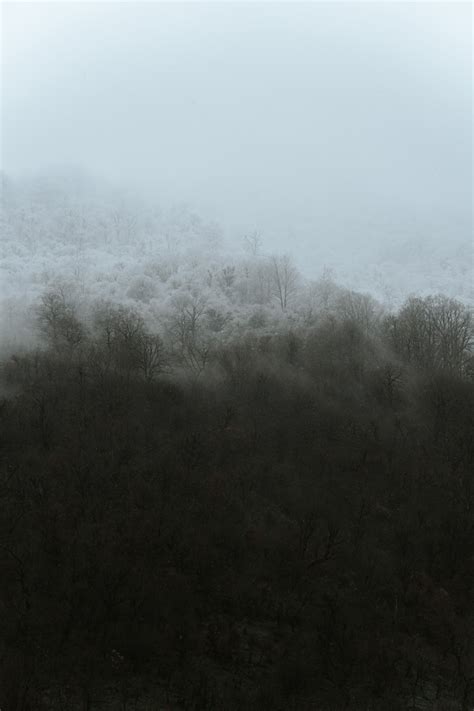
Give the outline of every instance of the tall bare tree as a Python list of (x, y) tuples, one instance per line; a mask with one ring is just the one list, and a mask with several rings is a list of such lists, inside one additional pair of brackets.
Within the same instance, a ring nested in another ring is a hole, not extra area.
[(272, 280), (273, 292), (280, 304), (282, 311), (286, 311), (289, 301), (296, 291), (298, 283), (298, 272), (293, 263), (291, 256), (287, 254), (276, 255), (271, 258), (272, 273)]
[(245, 235), (243, 240), (245, 249), (252, 257), (256, 257), (260, 255), (261, 250), (263, 242), (261, 235), (256, 229), (251, 234)]

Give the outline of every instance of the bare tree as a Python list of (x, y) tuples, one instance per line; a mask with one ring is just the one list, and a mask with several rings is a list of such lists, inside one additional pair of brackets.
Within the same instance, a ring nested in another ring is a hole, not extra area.
[(443, 296), (437, 296), (428, 300), (434, 319), (434, 324), (437, 340), (437, 360), (440, 366), (446, 369), (464, 371), (470, 355), (472, 355), (472, 348), (474, 340), (474, 325), (472, 319), (472, 313), (459, 302), (454, 299)]
[(273, 292), (280, 304), (282, 312), (287, 310), (288, 302), (297, 289), (299, 273), (293, 263), (290, 255), (285, 254), (283, 255), (276, 255), (271, 258), (272, 272), (272, 280)]
[(153, 334), (143, 333), (137, 344), (137, 362), (139, 370), (147, 381), (153, 380), (157, 374), (164, 372), (168, 366), (168, 362), (163, 342), (159, 335)]
[(85, 330), (82, 324), (76, 316), (74, 305), (67, 301), (64, 290), (59, 287), (48, 291), (41, 298), (41, 302), (37, 309), (37, 321), (40, 332), (44, 335), (50, 345), (56, 348), (63, 346), (73, 349), (77, 347), (84, 339), (85, 335)]
[(174, 312), (168, 321), (168, 330), (179, 357), (184, 365), (195, 374), (199, 375), (204, 369), (207, 363), (209, 354), (209, 344), (202, 337), (200, 324), (206, 313), (207, 299), (202, 295), (196, 292), (190, 293), (181, 295), (174, 300)]
[(105, 362), (118, 370), (129, 374), (133, 372), (142, 374), (147, 381), (152, 380), (158, 374), (166, 370), (168, 366), (168, 361), (164, 344), (160, 336), (149, 332), (142, 317), (132, 309), (121, 306), (115, 307), (108, 304), (102, 304), (96, 311), (94, 318), (94, 325), (102, 351), (106, 355)]
[(440, 368), (453, 371), (464, 372), (467, 368), (472, 355), (473, 335), (472, 313), (459, 302), (444, 296), (431, 296), (424, 298), (410, 298), (402, 308), (398, 315), (388, 320), (388, 328), (392, 342), (398, 352), (407, 360), (427, 368)]
[(337, 301), (337, 309), (342, 317), (359, 325), (366, 336), (368, 335), (375, 324), (381, 313), (381, 308), (374, 298), (368, 294), (363, 294), (348, 290), (344, 290), (340, 295)]
[(130, 372), (138, 367), (138, 355), (141, 343), (146, 333), (144, 322), (140, 315), (133, 310), (122, 306), (116, 307), (106, 303), (98, 307), (94, 315), (94, 327), (99, 339), (99, 343), (105, 353), (107, 363), (120, 370)]
[(263, 242), (261, 235), (256, 229), (250, 234), (244, 236), (243, 240), (244, 244), (244, 248), (252, 257), (256, 257), (260, 254)]
[(198, 334), (198, 326), (206, 310), (207, 302), (206, 298), (196, 292), (181, 294), (174, 299), (174, 312), (169, 322), (169, 329), (173, 336), (175, 341), (179, 341), (181, 344), (195, 340)]

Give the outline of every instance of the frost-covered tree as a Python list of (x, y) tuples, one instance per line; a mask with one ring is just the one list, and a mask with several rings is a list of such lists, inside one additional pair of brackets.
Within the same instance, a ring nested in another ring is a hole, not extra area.
[(260, 255), (263, 243), (262, 237), (260, 233), (256, 229), (254, 231), (244, 236), (243, 240), (243, 244), (244, 248), (252, 257), (256, 257)]
[(283, 255), (276, 255), (271, 258), (271, 272), (273, 292), (278, 300), (282, 311), (286, 311), (290, 300), (297, 290), (299, 275), (291, 257), (288, 253)]

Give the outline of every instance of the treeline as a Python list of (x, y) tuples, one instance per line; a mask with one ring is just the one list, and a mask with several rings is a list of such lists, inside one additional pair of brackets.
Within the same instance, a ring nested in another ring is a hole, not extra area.
[[(447, 239), (433, 236), (406, 235), (413, 249), (386, 235), (369, 250), (361, 248), (354, 254), (359, 237), (348, 232), (345, 249), (329, 244), (322, 231), (311, 239), (306, 225), (297, 240), (261, 232), (250, 225), (237, 234), (203, 218), (185, 206), (164, 207), (154, 198), (148, 201), (114, 189), (84, 176), (69, 174), (15, 180), (0, 172), (0, 258), (1, 264), (0, 325), (3, 342), (29, 343), (29, 311), (46, 291), (62, 290), (81, 310), (99, 301), (130, 305), (156, 332), (188, 302), (195, 302), (201, 326), (208, 325), (210, 334), (219, 333), (219, 340), (237, 340), (249, 330), (278, 331), (288, 319), (306, 329), (323, 310), (372, 320), (380, 314), (381, 304), (390, 309), (399, 308), (409, 293), (428, 293), (436, 283), (440, 291), (472, 304), (469, 282), (470, 242), (458, 242), (455, 226)], [(277, 251), (290, 243), (295, 257)], [(296, 268), (303, 265), (306, 277)]]
[(471, 315), (460, 303), (443, 297), (412, 298), (395, 314), (372, 313), (354, 295), (352, 311), (317, 311), (304, 324), (287, 322), (275, 333), (258, 326), (235, 338), (221, 338), (207, 307), (186, 299), (157, 333), (130, 307), (101, 302), (82, 312), (58, 290), (45, 292), (35, 314), (42, 345), (7, 358), (2, 364), (0, 507), (0, 705), (9, 711), (119, 708), (376, 710), (431, 708), (468, 711), (474, 702), (474, 389)]
[(373, 344), (379, 361), (398, 361), (417, 367), (448, 371), (462, 375), (471, 375), (473, 366), (473, 328), (472, 310), (455, 300), (441, 295), (422, 298), (410, 297), (397, 313), (385, 313), (372, 297), (343, 289), (328, 280), (321, 280), (314, 285), (317, 296), (298, 311), (287, 314), (288, 283), (282, 277), (278, 281), (284, 315), (271, 322), (264, 313), (252, 313), (234, 332), (227, 327), (232, 320), (231, 315), (213, 307), (199, 291), (191, 290), (184, 292), (173, 300), (165, 316), (152, 327), (133, 306), (105, 301), (92, 302), (80, 313), (65, 289), (58, 287), (45, 291), (34, 310), (35, 330), (51, 353), (77, 361), (94, 362), (95, 367), (150, 379), (162, 373), (180, 370), (196, 375), (219, 365), (219, 350), (241, 340), (259, 347), (264, 343), (290, 338), (294, 349), (302, 351), (308, 336), (316, 329), (342, 326), (348, 330), (354, 328)]

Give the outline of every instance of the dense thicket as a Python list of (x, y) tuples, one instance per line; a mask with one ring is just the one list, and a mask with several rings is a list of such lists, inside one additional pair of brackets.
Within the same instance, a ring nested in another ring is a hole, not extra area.
[(2, 365), (3, 396), (0, 413), (0, 704), (7, 711), (86, 708), (280, 709), (404, 709), (409, 708), (470, 709), (474, 701), (474, 383), (472, 369), (472, 327), (469, 313), (458, 303), (442, 297), (409, 300), (396, 315), (367, 319), (356, 298), (339, 315), (319, 313), (304, 326), (268, 334), (255, 328), (236, 340), (202, 342), (196, 320), (214, 317), (197, 303), (185, 302), (164, 334), (152, 333), (135, 311), (108, 303), (96, 304), (84, 321), (58, 290), (45, 293), (36, 314), (42, 347), (7, 358)]

